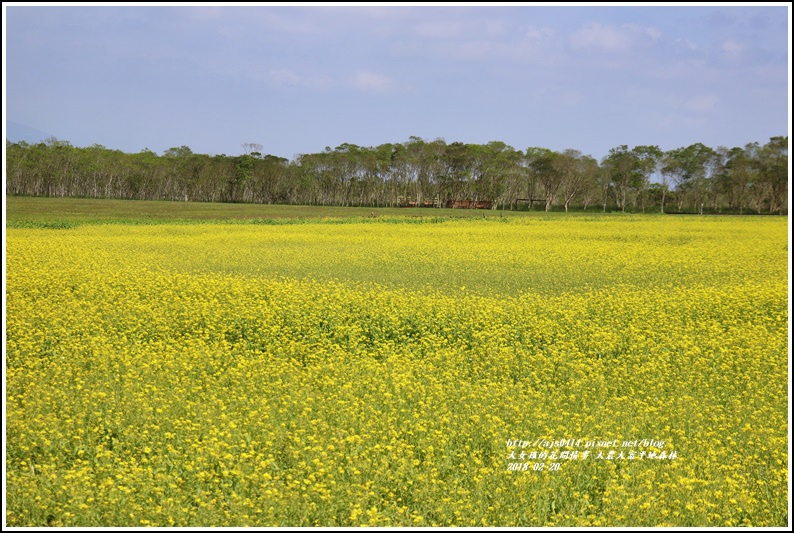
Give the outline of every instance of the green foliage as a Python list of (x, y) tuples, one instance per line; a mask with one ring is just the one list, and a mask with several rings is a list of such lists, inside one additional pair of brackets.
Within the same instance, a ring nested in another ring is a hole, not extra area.
[[(161, 157), (146, 148), (137, 154), (127, 154), (98, 145), (82, 149), (53, 138), (36, 145), (7, 143), (7, 195), (109, 198), (359, 207), (444, 206), (452, 202), (513, 210), (541, 206), (547, 211), (599, 204), (603, 210), (643, 211), (653, 203), (663, 210), (669, 192), (674, 191), (678, 211), (719, 212), (723, 210), (785, 213), (787, 209), (787, 137), (773, 137), (766, 146), (749, 145), (742, 151), (743, 163), (731, 149), (713, 149), (698, 143), (663, 153), (657, 146), (615, 147), (599, 164), (594, 158), (571, 149), (560, 152), (533, 146), (523, 152), (496, 140), (478, 145), (410, 137), (408, 141), (369, 147), (345, 143), (318, 153), (298, 155), (293, 161), (261, 152), (261, 144), (243, 143), (244, 155), (236, 156), (196, 154), (187, 146), (168, 148)], [(649, 194), (648, 187), (658, 170), (666, 188), (659, 194)]]

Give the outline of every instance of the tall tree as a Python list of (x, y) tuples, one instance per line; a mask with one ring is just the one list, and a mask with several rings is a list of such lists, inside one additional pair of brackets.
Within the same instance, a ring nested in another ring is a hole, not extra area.
[(749, 143), (744, 148), (740, 147), (729, 148), (718, 147), (716, 151), (716, 163), (713, 176), (715, 189), (727, 202), (726, 207), (731, 210), (738, 210), (739, 214), (742, 214), (748, 198), (751, 185), (756, 180), (755, 175), (757, 171), (755, 161), (759, 147), (757, 143)]
[(621, 146), (611, 149), (603, 161), (603, 167), (613, 187), (616, 202), (618, 207), (621, 211), (625, 211), (627, 200), (627, 195), (630, 190), (641, 187), (644, 179), (642, 171), (642, 167), (638, 153), (629, 150), (627, 145), (621, 145)]
[(759, 181), (765, 185), (768, 191), (770, 213), (776, 211), (781, 215), (787, 198), (788, 186), (788, 136), (775, 136), (758, 151), (757, 167)]
[(562, 181), (559, 166), (555, 162), (560, 155), (553, 151), (545, 148), (531, 147), (526, 150), (526, 157), (529, 162), (529, 168), (543, 188), (545, 205), (545, 211), (549, 212), (557, 197)]
[[(612, 150), (601, 168), (594, 160), (572, 149), (559, 153), (538, 146), (523, 153), (497, 140), (484, 145), (445, 142), (442, 138), (429, 142), (413, 136), (407, 142), (367, 148), (347, 143), (319, 153), (300, 155), (292, 161), (269, 155), (263, 156), (259, 143), (243, 143), (241, 156), (195, 154), (187, 145), (167, 149), (161, 157), (150, 150), (128, 154), (99, 145), (79, 148), (53, 138), (35, 145), (6, 142), (6, 193), (46, 196), (71, 196), (198, 201), (258, 202), (321, 205), (445, 205), (447, 200), (488, 200), (493, 207), (514, 208), (519, 201), (542, 202), (548, 211), (559, 203), (568, 211), (578, 201), (585, 208), (600, 196), (605, 211), (612, 198), (622, 210), (632, 203), (643, 210), (648, 199), (660, 202), (662, 212), (670, 194), (681, 206), (685, 202), (702, 212), (706, 203), (717, 211), (727, 204), (729, 209), (783, 212), (787, 211), (787, 137), (773, 137), (764, 147), (754, 142), (742, 148), (713, 150), (700, 144), (668, 151), (657, 166), (660, 152), (656, 146), (619, 147)], [(655, 169), (661, 169), (662, 185), (648, 186)], [(668, 180), (676, 185), (674, 191), (667, 189)]]
[(250, 155), (245, 154), (238, 157), (235, 166), (235, 172), (227, 182), (228, 188), (228, 198), (230, 202), (239, 202), (244, 200), (245, 188), (253, 176), (253, 172), (255, 163), (255, 159)]
[(555, 159), (555, 164), (559, 173), (561, 183), (560, 188), (564, 205), (565, 212), (567, 213), (570, 205), (573, 200), (587, 184), (589, 179), (594, 178), (596, 169), (599, 164), (592, 157), (582, 155), (579, 151), (571, 149), (567, 149)]
[(662, 172), (672, 177), (676, 185), (676, 191), (679, 196), (679, 211), (681, 210), (686, 196), (692, 197), (694, 207), (702, 214), (704, 202), (710, 171), (715, 161), (715, 151), (701, 143), (696, 143), (689, 146), (672, 150), (665, 153)]
[(638, 194), (641, 199), (642, 211), (645, 212), (645, 202), (651, 177), (657, 172), (661, 159), (663, 155), (663, 151), (656, 145), (641, 145), (633, 148), (632, 151), (637, 160), (637, 176), (636, 185), (638, 188)]
[(470, 152), (465, 144), (461, 142), (454, 142), (445, 146), (443, 154), (443, 172), (439, 177), (442, 193), (449, 199), (455, 201), (464, 199), (468, 194), (468, 181), (470, 176), (471, 166), (471, 156)]

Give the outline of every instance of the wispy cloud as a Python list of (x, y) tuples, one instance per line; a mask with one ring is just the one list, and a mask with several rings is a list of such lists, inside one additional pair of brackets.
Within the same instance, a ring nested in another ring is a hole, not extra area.
[(313, 89), (318, 90), (323, 90), (328, 89), (336, 85), (333, 79), (329, 77), (320, 75), (307, 76), (301, 75), (288, 69), (276, 69), (270, 71), (268, 79), (277, 85), (283, 85)]
[(489, 20), (471, 24), (455, 38), (428, 40), (402, 44), (397, 50), (402, 54), (429, 57), (444, 60), (481, 62), (479, 61), (497, 61), (520, 62), (541, 58), (550, 60), (558, 53), (553, 50), (557, 34), (552, 28), (536, 26), (517, 28), (510, 28), (506, 21)]
[(303, 81), (301, 77), (297, 74), (291, 71), (284, 69), (278, 70), (272, 70), (270, 73), (270, 79), (278, 84), (293, 85), (300, 85)]
[(445, 39), (456, 38), (464, 35), (465, 25), (462, 21), (439, 20), (433, 21), (424, 21), (414, 26), (413, 31), (415, 34), (421, 37), (435, 39)]
[[(654, 143), (683, 144), (695, 135), (703, 142), (731, 144), (730, 136), (786, 129), (788, 55), (786, 7), (570, 8), (543, 7), (427, 6), (267, 6), (251, 7), (8, 7), (8, 100), (13, 119), (78, 140), (106, 131), (106, 109), (112, 108), (130, 123), (150, 124), (158, 116), (186, 113), (185, 125), (196, 107), (211, 107), (236, 133), (241, 117), (272, 121), (275, 116), (294, 127), (290, 137), (282, 132), (271, 140), (273, 153), (297, 153), (340, 136), (375, 131), (369, 113), (357, 113), (348, 130), (340, 133), (338, 116), (353, 117), (349, 110), (374, 109), (387, 101), (401, 110), (393, 120), (405, 133), (456, 138), (489, 134), (518, 146), (527, 142), (527, 124), (549, 120), (575, 120), (573, 127), (537, 128), (538, 145), (573, 146), (593, 155), (626, 136), (628, 127)], [(170, 136), (186, 135), (185, 143), (221, 143), (230, 135), (215, 128), (204, 142), (187, 138), (200, 132), (175, 126)], [(307, 140), (305, 121), (318, 120), (314, 141)], [(139, 121), (141, 113), (122, 114), (135, 109), (152, 109), (152, 114)], [(254, 110), (246, 103), (255, 97), (263, 103)], [(66, 94), (76, 105), (58, 106)], [(381, 135), (401, 135), (392, 126)]]
[(619, 52), (629, 49), (631, 42), (628, 32), (612, 26), (604, 25), (596, 22), (589, 25), (574, 32), (570, 38), (571, 46), (575, 49), (614, 52)]
[(688, 110), (697, 113), (706, 113), (714, 110), (719, 100), (719, 95), (711, 93), (709, 94), (702, 94), (689, 98), (686, 102), (684, 107)]
[(302, 74), (289, 69), (274, 69), (269, 71), (266, 78), (271, 84), (304, 88), (322, 91), (335, 88), (350, 88), (364, 92), (382, 93), (392, 90), (396, 87), (395, 82), (388, 76), (384, 74), (365, 70), (360, 70), (348, 77), (335, 77), (319, 74)]
[(635, 36), (639, 36), (641, 38), (647, 38), (653, 41), (659, 40), (663, 35), (662, 31), (656, 27), (648, 26), (643, 26), (635, 24), (626, 24), (620, 27), (630, 32)]
[(224, 16), (224, 8), (219, 6), (199, 6), (188, 8), (186, 12), (185, 12), (187, 16), (198, 20), (207, 21), (216, 20)]
[(554, 36), (555, 32), (552, 28), (544, 27), (530, 26), (525, 29), (524, 35), (526, 40), (532, 42), (538, 42), (546, 40)]
[(360, 71), (354, 75), (350, 81), (352, 86), (359, 90), (367, 92), (381, 92), (388, 91), (394, 88), (394, 82), (387, 76), (382, 74), (365, 71)]
[(728, 38), (721, 43), (720, 48), (724, 58), (731, 60), (739, 59), (746, 48), (745, 44), (737, 40), (732, 38)]
[(662, 31), (655, 27), (632, 24), (626, 24), (619, 26), (604, 25), (598, 22), (592, 22), (584, 27), (574, 31), (570, 38), (570, 45), (577, 50), (590, 50), (596, 52), (604, 52), (619, 53), (628, 51), (640, 44), (648, 44), (658, 41), (663, 36)]
[(731, 53), (737, 53), (742, 51), (746, 48), (745, 45), (733, 39), (727, 39), (722, 43), (721, 48), (724, 52)]
[(584, 99), (584, 95), (581, 91), (571, 90), (564, 90), (558, 94), (558, 99), (559, 103), (567, 107), (571, 107), (579, 105)]

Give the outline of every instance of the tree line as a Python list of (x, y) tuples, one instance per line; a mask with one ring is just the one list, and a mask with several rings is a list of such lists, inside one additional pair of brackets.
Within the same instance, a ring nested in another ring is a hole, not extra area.
[(488, 207), (493, 209), (532, 210), (590, 209), (651, 212), (788, 213), (788, 137), (779, 136), (762, 145), (756, 142), (742, 147), (712, 149), (700, 143), (663, 152), (654, 145), (615, 147), (600, 161), (571, 148), (560, 152), (534, 146), (521, 151), (497, 140), (484, 145), (409, 137), (407, 142), (366, 147), (346, 143), (323, 152), (299, 155), (292, 160), (262, 153), (262, 145), (244, 142), (240, 156), (197, 154), (186, 146), (167, 149), (161, 156), (148, 149), (132, 154), (98, 145), (82, 148), (54, 138), (35, 144), (6, 142), (6, 195), (17, 195), (223, 202), (270, 203), (335, 206), (361, 206)]

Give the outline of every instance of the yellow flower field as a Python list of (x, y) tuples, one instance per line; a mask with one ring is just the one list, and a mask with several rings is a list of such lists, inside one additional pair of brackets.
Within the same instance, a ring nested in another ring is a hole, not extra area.
[(94, 225), (60, 229), (7, 229), (6, 447), (7, 524), (13, 526), (470, 526), (785, 526), (788, 518), (788, 384), (787, 220), (780, 218), (621, 216), (451, 220), (368, 219), (281, 224)]

